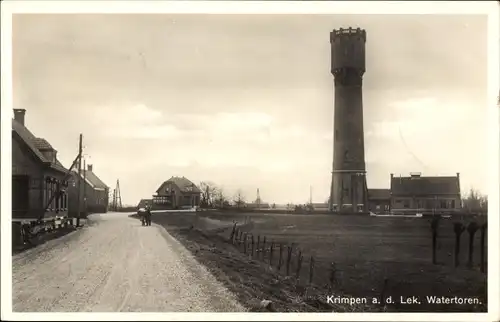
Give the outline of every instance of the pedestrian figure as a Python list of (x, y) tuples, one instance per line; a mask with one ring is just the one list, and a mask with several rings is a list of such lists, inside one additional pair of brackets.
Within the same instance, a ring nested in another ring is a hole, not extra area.
[(150, 206), (146, 206), (145, 219), (146, 226), (151, 226), (151, 216), (152, 218), (151, 208)]

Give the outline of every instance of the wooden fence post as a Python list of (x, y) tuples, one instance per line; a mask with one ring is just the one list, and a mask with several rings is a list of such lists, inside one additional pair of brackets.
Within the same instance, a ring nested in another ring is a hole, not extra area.
[(270, 251), (269, 263), (272, 267), (273, 258), (274, 244), (274, 243), (275, 242), (271, 242)]
[(237, 223), (235, 222), (230, 235), (229, 241), (233, 244), (234, 242), (234, 237), (236, 230)]
[(297, 262), (296, 277), (297, 280), (301, 279), (300, 278), (300, 272), (303, 258), (302, 253), (303, 252), (299, 251)]
[(251, 238), (251, 256), (253, 259), (254, 253), (254, 236), (252, 233)]
[(293, 248), (293, 243), (289, 246), (287, 246), (287, 253), (288, 253), (286, 265), (286, 275), (289, 276), (290, 274), (290, 266), (292, 254)]
[(314, 267), (315, 261), (313, 256), (310, 257), (309, 274), (309, 284), (312, 284), (313, 280)]
[(243, 245), (245, 255), (247, 252), (247, 236), (248, 238), (246, 231), (244, 234), (243, 241), (244, 244)]
[(259, 258), (260, 246), (260, 235), (258, 235), (257, 240), (256, 249), (256, 253), (257, 259)]
[(262, 244), (262, 260), (265, 261), (266, 247), (266, 236), (264, 236)]
[(283, 248), (283, 244), (280, 243), (279, 246), (280, 246), (279, 249), (280, 247), (279, 256), (278, 264), (277, 268), (279, 272), (280, 271), (282, 263), (282, 258)]
[(481, 227), (481, 237), (480, 244), (481, 250), (480, 248), (481, 260), (481, 272), (484, 273), (485, 271), (485, 266), (486, 262), (485, 257), (485, 242), (487, 230), (487, 223), (483, 223)]
[(432, 235), (432, 263), (435, 264), (437, 263), (437, 254), (436, 256), (437, 241), (439, 226), (440, 219), (441, 217), (440, 216), (432, 219), (431, 225)]

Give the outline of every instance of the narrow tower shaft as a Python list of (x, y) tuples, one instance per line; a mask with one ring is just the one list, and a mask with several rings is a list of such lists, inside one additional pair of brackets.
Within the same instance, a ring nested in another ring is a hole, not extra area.
[(332, 179), (329, 208), (333, 211), (346, 212), (353, 212), (367, 211), (367, 197), (366, 174), (364, 151), (363, 113), (362, 90), (362, 78), (365, 71), (365, 53), (366, 31), (359, 29), (345, 29), (333, 30), (330, 35), (331, 51), (331, 71), (335, 79), (334, 122), (334, 149)]

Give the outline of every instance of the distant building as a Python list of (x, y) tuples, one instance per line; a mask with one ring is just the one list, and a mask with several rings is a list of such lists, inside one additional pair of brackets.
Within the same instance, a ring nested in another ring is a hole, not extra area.
[(456, 212), (461, 210), (460, 176), (457, 172), (457, 176), (446, 176), (424, 177), (419, 173), (413, 173), (408, 177), (396, 177), (391, 173), (391, 212), (396, 214), (399, 213), (418, 213), (427, 214)]
[(48, 218), (67, 215), (68, 207), (68, 196), (65, 189), (68, 185), (67, 176), (69, 172), (57, 159), (57, 152), (45, 139), (34, 136), (25, 125), (25, 109), (14, 109), (14, 118), (12, 122), (12, 214), (13, 222), (17, 219), (36, 219), (41, 217)]
[(251, 209), (269, 209), (271, 208), (269, 204), (270, 203), (264, 202), (253, 202), (249, 203), (247, 203), (243, 206), (246, 208)]
[[(95, 213), (105, 213), (108, 211), (109, 201), (109, 187), (93, 172), (93, 165), (88, 165), (88, 169), (83, 169), (80, 174), (82, 183), (80, 193), (80, 200), (82, 212), (86, 214)], [(71, 201), (69, 205), (69, 211), (71, 215), (76, 215), (78, 210), (78, 170), (72, 170), (72, 183), (69, 188), (69, 192)]]
[(311, 205), (313, 209), (313, 210), (320, 211), (328, 211), (329, 209), (329, 203), (312, 203)]
[(368, 201), (369, 211), (376, 213), (387, 213), (390, 211), (391, 199), (391, 189), (368, 189)]
[(191, 181), (184, 177), (172, 177), (161, 184), (153, 198), (153, 207), (156, 209), (176, 209), (198, 207), (201, 199), (201, 190)]
[(147, 204), (148, 205), (152, 205), (153, 203), (153, 199), (141, 199), (138, 205), (137, 204), (137, 208), (145, 208)]

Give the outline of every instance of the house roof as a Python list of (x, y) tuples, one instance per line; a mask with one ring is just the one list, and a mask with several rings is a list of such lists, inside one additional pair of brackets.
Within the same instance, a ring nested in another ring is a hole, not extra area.
[(174, 176), (162, 183), (158, 189), (156, 191), (158, 194), (167, 183), (172, 183), (176, 185), (182, 192), (188, 192), (201, 193), (201, 190), (192, 182), (186, 178), (184, 177), (176, 177)]
[(34, 143), (35, 147), (40, 150), (54, 150), (53, 148), (48, 141), (42, 138), (35, 138)]
[(391, 189), (392, 195), (440, 195), (447, 194), (460, 195), (460, 185), (458, 176), (446, 176), (426, 177), (418, 176), (416, 177), (393, 177), (391, 180)]
[[(81, 173), (81, 177), (86, 179), (85, 180), (92, 188), (105, 190), (103, 189), (109, 189), (109, 187), (92, 171), (83, 169)], [(78, 171), (77, 170), (73, 170), (73, 172), (77, 175), (78, 175)]]
[(50, 144), (44, 139), (38, 138), (33, 135), (25, 126), (18, 122), (14, 119), (12, 119), (12, 131), (18, 135), (21, 139), (28, 147), (39, 161), (50, 166), (51, 168), (64, 173), (67, 173), (68, 171), (57, 159), (53, 162), (47, 159), (40, 150), (39, 146), (49, 146), (52, 148)]
[(368, 189), (368, 199), (371, 200), (389, 200), (391, 195), (391, 190), (389, 189)]

